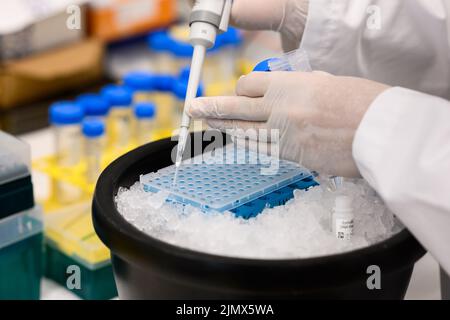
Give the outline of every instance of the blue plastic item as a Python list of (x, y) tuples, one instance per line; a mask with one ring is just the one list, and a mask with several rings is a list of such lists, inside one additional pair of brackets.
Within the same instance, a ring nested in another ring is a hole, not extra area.
[(269, 64), (269, 62), (273, 59), (268, 59), (263, 61), (262, 61), (256, 65), (254, 69), (253, 68), (253, 72), (270, 72), (271, 70)]
[(134, 91), (150, 91), (154, 90), (155, 86), (155, 78), (153, 74), (146, 72), (131, 72), (129, 73), (128, 73), (124, 76), (123, 81), (125, 85), (126, 86)]
[(136, 104), (135, 109), (135, 114), (136, 118), (141, 119), (149, 119), (154, 118), (156, 111), (155, 113), (156, 108), (154, 104), (147, 102), (144, 102)]
[[(193, 54), (193, 49), (192, 45), (188, 42), (184, 42), (171, 37), (169, 31), (165, 30), (163, 31), (158, 31), (153, 33), (148, 36), (148, 44), (150, 49), (157, 52), (168, 52), (172, 53), (175, 57), (184, 58), (191, 58)], [(224, 47), (229, 46), (239, 46), (242, 42), (242, 37), (240, 33), (237, 29), (230, 27), (227, 32), (218, 35), (215, 43), (214, 47), (208, 50), (210, 52), (214, 52)]]
[(103, 121), (96, 119), (88, 119), (83, 121), (83, 124), (82, 129), (83, 135), (89, 138), (97, 138), (102, 136), (105, 132), (105, 126), (103, 122)]
[(298, 49), (293, 51), (286, 53), (278, 57), (268, 59), (261, 62), (256, 65), (253, 71), (258, 72), (285, 71), (292, 71), (311, 72), (312, 70), (309, 60), (308, 54), (303, 49)]
[(149, 34), (148, 39), (148, 44), (149, 48), (157, 52), (166, 51), (167, 49), (170, 45), (170, 38), (169, 38), (166, 30), (159, 30)]
[(130, 106), (132, 102), (132, 90), (126, 86), (112, 85), (107, 85), (101, 90), (101, 94), (109, 103), (111, 107), (121, 107), (125, 108)]
[(83, 108), (85, 116), (105, 116), (109, 113), (110, 106), (107, 100), (103, 96), (96, 94), (91, 93), (87, 94), (80, 95), (77, 99), (77, 103)]
[[(283, 204), (293, 196), (293, 189), (300, 187), (304, 189), (316, 185), (311, 173), (299, 165), (292, 162), (277, 159), (242, 149), (236, 149), (234, 145), (229, 145), (224, 148), (217, 149), (186, 161), (179, 168), (175, 185), (174, 180), (176, 169), (174, 165), (153, 173), (141, 176), (140, 180), (146, 192), (168, 192), (168, 201), (194, 206), (206, 212), (212, 211), (221, 212), (230, 210), (238, 216), (248, 218), (259, 213), (267, 206), (274, 206)], [(269, 171), (270, 163), (278, 163)]]
[(171, 37), (167, 30), (165, 31), (159, 31), (155, 33), (150, 34), (148, 38), (148, 43), (151, 50), (158, 52), (167, 52), (172, 54), (177, 57), (184, 58), (188, 58), (192, 57), (193, 52), (193, 48), (191, 44), (187, 42), (183, 42), (175, 39)]
[(236, 28), (232, 27), (230, 27), (229, 26), (228, 31), (221, 35), (219, 36), (223, 36), (225, 39), (224, 41), (226, 45), (237, 46), (241, 45), (243, 42), (243, 37), (240, 30)]
[(231, 210), (236, 216), (248, 219), (256, 216), (260, 213), (267, 207), (271, 208), (285, 204), (294, 197), (294, 190), (303, 190), (311, 188), (319, 185), (312, 177), (308, 177), (296, 183), (266, 195), (248, 203), (244, 205)]
[(83, 108), (77, 103), (73, 102), (66, 101), (64, 102), (58, 102), (51, 105), (49, 113), (50, 117), (50, 122), (54, 125), (72, 125), (77, 124), (81, 122), (84, 116)]
[(191, 58), (193, 55), (193, 51), (194, 51), (193, 47), (190, 43), (186, 43), (178, 41), (173, 40), (169, 48), (170, 52), (178, 58)]
[(181, 69), (178, 76), (179, 80), (188, 82), (190, 74), (190, 66), (186, 66), (182, 68)]
[(155, 90), (163, 92), (172, 92), (174, 81), (175, 83), (176, 79), (173, 75), (165, 74), (155, 74), (154, 77), (154, 84)]
[(239, 30), (235, 28), (231, 27), (230, 26), (226, 32), (218, 35), (216, 39), (216, 41), (214, 47), (209, 50), (210, 52), (214, 52), (218, 51), (223, 48), (228, 47), (237, 47), (242, 44), (243, 40), (242, 36)]
[[(186, 95), (187, 91), (190, 70), (189, 66), (181, 69), (180, 75), (178, 79), (173, 83), (173, 86), (172, 91), (176, 98), (183, 101), (186, 99)], [(198, 88), (197, 95), (197, 97), (201, 97), (204, 93), (204, 89), (203, 84), (200, 84)]]

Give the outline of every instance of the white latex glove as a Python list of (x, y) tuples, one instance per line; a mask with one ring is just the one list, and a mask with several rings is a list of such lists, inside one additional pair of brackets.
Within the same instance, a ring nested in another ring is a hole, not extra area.
[(237, 27), (249, 30), (271, 30), (280, 32), (282, 41), (284, 51), (291, 51), (298, 48), (303, 34), (307, 18), (309, 4), (309, 0), (234, 0), (232, 10), (231, 19), (231, 23)]
[[(188, 112), (193, 118), (206, 119), (210, 127), (227, 132), (238, 136), (248, 129), (256, 129), (279, 130), (279, 146), (281, 158), (297, 162), (312, 170), (325, 174), (347, 177), (360, 177), (352, 155), (352, 145), (355, 133), (366, 111), (378, 95), (389, 87), (382, 84), (363, 79), (347, 77), (338, 77), (322, 72), (303, 73), (299, 72), (271, 72), (265, 73), (255, 72), (240, 79), (236, 89), (237, 96), (201, 98), (193, 99), (189, 105)], [(265, 135), (261, 140), (268, 139)]]

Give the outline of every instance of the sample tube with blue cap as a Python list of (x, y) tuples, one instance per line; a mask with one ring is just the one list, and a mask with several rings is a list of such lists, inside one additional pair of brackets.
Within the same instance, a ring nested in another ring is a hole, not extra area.
[(126, 150), (129, 146), (131, 142), (132, 132), (132, 90), (125, 86), (115, 85), (109, 85), (104, 87), (101, 91), (102, 96), (108, 101), (111, 107), (110, 114), (108, 118), (108, 138), (109, 146), (118, 150)]
[[(74, 102), (60, 102), (52, 104), (49, 111), (50, 121), (54, 135), (56, 151), (56, 162), (58, 166), (66, 168), (77, 166), (81, 159), (81, 153), (82, 145), (81, 140), (80, 125), (84, 116), (83, 108), (78, 104)], [(56, 198), (61, 203), (67, 204), (78, 200), (82, 193), (76, 187), (64, 182), (56, 182), (55, 187)]]
[(147, 143), (151, 141), (154, 137), (155, 123), (154, 118), (155, 120), (156, 109), (155, 105), (149, 102), (143, 102), (135, 105), (134, 111), (136, 120), (136, 141), (139, 146)]
[(148, 37), (148, 45), (151, 55), (149, 60), (151, 65), (150, 67), (152, 72), (160, 74), (169, 74), (174, 75), (177, 71), (177, 66), (172, 55), (170, 53), (170, 49), (172, 41), (168, 35), (167, 30), (161, 30), (150, 34)]
[(186, 24), (181, 24), (170, 27), (167, 31), (167, 36), (169, 37), (170, 41), (169, 51), (174, 59), (176, 70), (179, 70), (184, 67), (190, 65), (194, 50), (192, 45), (190, 42), (190, 27)]
[(105, 134), (105, 126), (103, 121), (99, 119), (94, 118), (90, 118), (83, 121), (82, 127), (82, 131), (84, 138), (85, 145), (84, 146), (84, 152), (86, 164), (86, 179), (88, 183), (95, 183), (97, 180), (101, 171), (101, 166), (103, 146), (103, 138)]
[(50, 121), (53, 127), (58, 165), (65, 167), (69, 167), (77, 165), (80, 160), (81, 139), (80, 134), (80, 124), (84, 116), (83, 108), (78, 104), (74, 102), (59, 102), (53, 104), (50, 108)]
[(173, 129), (171, 118), (172, 114), (171, 110), (173, 105), (172, 90), (173, 84), (175, 80), (175, 76), (168, 74), (158, 74), (147, 72), (130, 72), (123, 78), (124, 85), (131, 89), (133, 92), (133, 100), (134, 104), (144, 102), (148, 103), (149, 102), (154, 103), (158, 110), (157, 114), (158, 116), (157, 122), (159, 127), (164, 131), (171, 132)]
[(88, 118), (97, 118), (101, 120), (105, 121), (110, 109), (109, 102), (105, 98), (98, 94), (93, 93), (89, 93), (78, 96), (77, 103), (83, 108), (84, 112), (84, 116)]
[[(80, 95), (77, 99), (77, 103), (81, 105), (84, 111), (85, 116), (85, 120), (88, 119), (95, 119), (103, 122), (105, 127), (107, 122), (108, 116), (110, 109), (110, 104), (106, 98), (99, 94), (91, 93)], [(104, 135), (101, 140), (101, 147), (103, 151), (107, 144), (107, 142)]]
[(133, 103), (146, 102), (151, 101), (153, 98), (152, 94), (155, 90), (155, 79), (152, 73), (146, 72), (130, 72), (124, 76), (123, 81), (124, 85), (129, 88), (133, 91)]
[(172, 89), (176, 80), (176, 76), (169, 74), (154, 74), (155, 92), (154, 99), (153, 101), (156, 107), (156, 120), (157, 124), (161, 131), (164, 136), (171, 135), (173, 128), (174, 130), (172, 117), (173, 111), (173, 99)]
[(312, 70), (307, 53), (303, 49), (299, 49), (286, 53), (280, 57), (272, 58), (268, 59), (261, 62), (252, 70), (255, 72), (264, 72), (287, 71), (294, 71), (311, 72)]
[(193, 55), (193, 48), (191, 44), (187, 43), (175, 42), (171, 48), (171, 52), (175, 60), (175, 64), (178, 70), (183, 67), (191, 65), (190, 64), (190, 62)]
[[(180, 68), (190, 64), (193, 53), (193, 48), (189, 41), (189, 27), (186, 25), (176, 25), (167, 30), (160, 31), (150, 35), (148, 39), (149, 47), (153, 54), (153, 58), (158, 65), (154, 69), (159, 73), (166, 73), (174, 75)], [(165, 67), (161, 66), (165, 63)]]

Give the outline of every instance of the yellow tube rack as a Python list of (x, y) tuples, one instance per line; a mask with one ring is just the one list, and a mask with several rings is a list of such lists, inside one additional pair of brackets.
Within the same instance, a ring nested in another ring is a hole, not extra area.
[(45, 236), (49, 244), (73, 259), (81, 263), (86, 267), (90, 269), (95, 269), (102, 266), (110, 261), (110, 254), (109, 250), (100, 240), (97, 236), (94, 229), (91, 217), (91, 202), (87, 202), (79, 204), (73, 205), (55, 214), (45, 216)]

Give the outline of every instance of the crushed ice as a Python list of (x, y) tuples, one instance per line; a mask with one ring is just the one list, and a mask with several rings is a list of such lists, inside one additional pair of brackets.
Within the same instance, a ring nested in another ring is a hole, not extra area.
[[(161, 193), (154, 194), (145, 192), (138, 182), (129, 189), (121, 188), (116, 197), (117, 208), (126, 220), (140, 230), (156, 238), (174, 245), (198, 251), (225, 256), (264, 259), (279, 259), (302, 258), (340, 253), (368, 246), (388, 238), (403, 228), (367, 183), (362, 180), (344, 181), (337, 192), (326, 186), (321, 186), (305, 191), (297, 190), (294, 194), (294, 198), (285, 205), (273, 208), (268, 208), (255, 218), (248, 220), (237, 218), (231, 213), (204, 213), (193, 207), (176, 206), (166, 202), (167, 194)], [(354, 234), (351, 241), (338, 240), (331, 231), (332, 207), (338, 193), (352, 196), (355, 215), (354, 226)]]

